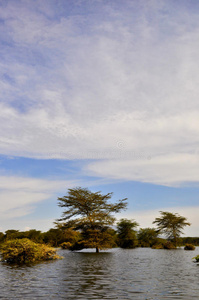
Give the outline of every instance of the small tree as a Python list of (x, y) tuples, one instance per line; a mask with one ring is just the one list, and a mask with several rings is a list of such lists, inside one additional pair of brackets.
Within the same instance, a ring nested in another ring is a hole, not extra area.
[(153, 228), (140, 228), (139, 232), (138, 233), (138, 237), (139, 245), (142, 247), (152, 247), (156, 242), (157, 244), (158, 231)]
[(33, 241), (34, 242), (39, 243), (43, 242), (42, 234), (41, 231), (33, 229), (29, 229), (31, 230), (25, 232), (26, 237)]
[(43, 233), (42, 236), (43, 234), (43, 239), (44, 243), (48, 244), (54, 247), (58, 247), (61, 243), (65, 242), (64, 233), (62, 230), (57, 228), (58, 229), (52, 228), (50, 229), (46, 232)]
[(118, 222), (117, 226), (118, 236), (118, 241), (117, 239), (118, 246), (120, 246), (122, 248), (134, 248), (138, 245), (137, 240), (136, 233), (134, 229), (135, 228), (139, 225), (137, 222), (130, 220), (126, 219), (122, 219)]
[(173, 241), (173, 242), (176, 248), (177, 247), (179, 238), (182, 233), (183, 233), (182, 230), (185, 226), (189, 226), (191, 225), (188, 221), (187, 223), (187, 218), (183, 217), (176, 213), (174, 215), (173, 213), (160, 211), (161, 215), (161, 217), (155, 219), (154, 224), (157, 224), (158, 230), (161, 233), (165, 234), (168, 239)]
[(99, 249), (107, 248), (111, 246), (113, 237), (109, 232), (110, 226), (114, 223), (115, 219), (112, 214), (117, 213), (126, 208), (126, 198), (118, 201), (118, 203), (114, 204), (108, 203), (108, 201), (112, 196), (112, 192), (102, 196), (101, 192), (92, 192), (86, 188), (76, 187), (78, 188), (70, 189), (68, 191), (68, 195), (58, 198), (59, 206), (67, 209), (62, 213), (62, 218), (57, 221), (64, 221), (64, 228), (72, 228), (75, 230), (80, 230), (82, 234), (82, 244), (84, 244), (84, 247), (95, 247), (97, 252), (99, 252)]
[(5, 239), (8, 240), (19, 238), (20, 234), (19, 230), (10, 229), (10, 230), (5, 231)]
[(2, 232), (0, 232), (0, 244), (4, 239), (4, 233)]

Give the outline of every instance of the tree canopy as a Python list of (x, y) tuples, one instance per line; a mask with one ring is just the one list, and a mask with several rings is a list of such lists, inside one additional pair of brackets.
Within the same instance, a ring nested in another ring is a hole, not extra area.
[(152, 247), (157, 241), (158, 233), (156, 229), (152, 228), (140, 228), (138, 233), (138, 237), (139, 245), (142, 247)]
[(176, 213), (174, 214), (170, 212), (168, 212), (160, 211), (161, 217), (155, 219), (154, 224), (157, 224), (158, 230), (161, 233), (165, 234), (166, 236), (169, 240), (173, 240), (175, 246), (177, 246), (179, 237), (184, 232), (182, 231), (185, 226), (189, 226), (191, 225), (188, 221), (187, 223), (187, 218), (183, 217)]
[(138, 245), (137, 240), (136, 233), (134, 229), (140, 225), (135, 221), (126, 219), (122, 219), (118, 222), (117, 226), (118, 236), (118, 245), (122, 248), (134, 248)]
[(109, 247), (111, 244), (111, 235), (109, 232), (110, 228), (109, 226), (113, 224), (115, 220), (114, 213), (117, 213), (126, 208), (127, 204), (127, 198), (120, 200), (116, 203), (111, 203), (107, 202), (112, 198), (112, 193), (110, 193), (103, 195), (99, 192), (92, 192), (86, 188), (76, 187), (78, 188), (69, 189), (67, 195), (62, 197), (58, 197), (58, 206), (65, 208), (61, 218), (57, 221), (64, 221), (64, 228), (72, 228), (75, 230), (80, 230), (82, 234), (82, 243), (87, 247), (95, 247), (97, 253), (100, 249)]

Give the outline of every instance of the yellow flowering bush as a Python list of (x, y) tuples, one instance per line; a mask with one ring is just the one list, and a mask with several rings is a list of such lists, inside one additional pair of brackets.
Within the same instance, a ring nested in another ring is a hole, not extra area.
[(52, 260), (60, 258), (56, 253), (56, 251), (54, 248), (41, 244), (36, 243), (26, 238), (22, 238), (24, 239), (15, 239), (6, 241), (1, 247), (2, 256), (5, 261), (9, 263), (30, 263), (40, 261)]

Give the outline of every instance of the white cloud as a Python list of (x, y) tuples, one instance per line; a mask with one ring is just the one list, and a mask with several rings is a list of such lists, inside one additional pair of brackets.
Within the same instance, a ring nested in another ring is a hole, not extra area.
[[(105, 161), (101, 162), (94, 162), (87, 166), (87, 170), (91, 176), (92, 175), (115, 179), (120, 179), (137, 181), (163, 185), (170, 186), (190, 185), (192, 183), (199, 184), (198, 173), (199, 163), (199, 159), (198, 154), (185, 154), (177, 153), (169, 155), (164, 154), (159, 156), (151, 156), (150, 152), (137, 153), (132, 152), (131, 159), (126, 159), (118, 161), (114, 160)], [(128, 155), (130, 158), (131, 152), (127, 152)], [(125, 151), (123, 156), (125, 157)]]
[[(0, 16), (5, 20), (3, 27), (5, 46), (1, 49), (2, 59), (0, 63), (1, 82), (0, 131), (0, 154), (40, 158), (97, 159), (107, 159), (107, 161), (90, 164), (87, 169), (100, 176), (105, 177), (173, 185), (198, 181), (196, 173), (198, 166), (199, 121), (198, 82), (199, 42), (197, 38), (199, 30), (198, 16), (193, 12), (187, 13), (183, 6), (173, 14), (170, 10), (170, 6), (163, 1), (151, 1), (149, 6), (145, 1), (138, 4), (127, 2), (126, 6), (122, 5), (121, 11), (114, 5), (101, 4), (102, 9), (106, 8), (103, 19), (92, 6), (93, 14), (83, 15), (56, 15), (51, 2), (45, 2), (45, 6), (38, 3), (34, 4), (22, 1), (17, 4), (13, 2), (0, 9)], [(140, 153), (151, 160), (136, 158)]]
[(35, 206), (39, 204), (38, 203), (51, 198), (52, 197), (57, 197), (57, 193), (64, 190), (66, 186), (69, 188), (77, 184), (77, 182), (73, 181), (57, 181), (40, 179), (28, 178), (10, 176), (0, 176), (0, 191), (1, 189), (0, 198), (0, 216), (2, 224), (8, 220), (17, 218), (31, 214), (35, 210)]

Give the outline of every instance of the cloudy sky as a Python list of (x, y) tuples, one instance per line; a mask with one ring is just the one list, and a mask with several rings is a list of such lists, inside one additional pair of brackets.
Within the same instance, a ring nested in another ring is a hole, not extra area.
[(186, 235), (199, 236), (199, 228), (199, 133), (199, 1), (195, 0), (75, 0), (0, 0), (0, 190), (0, 230), (37, 228), (44, 231), (54, 226), (53, 221), (60, 217), (61, 211), (57, 206), (57, 198), (66, 194), (68, 188), (79, 186), (87, 187), (93, 191), (114, 192), (113, 200), (128, 197), (129, 203), (128, 210), (119, 216), (135, 219), (143, 227), (153, 227), (152, 222), (161, 210), (177, 212), (188, 218), (193, 225), (185, 230)]

